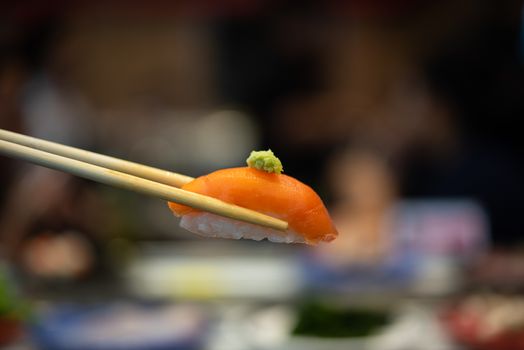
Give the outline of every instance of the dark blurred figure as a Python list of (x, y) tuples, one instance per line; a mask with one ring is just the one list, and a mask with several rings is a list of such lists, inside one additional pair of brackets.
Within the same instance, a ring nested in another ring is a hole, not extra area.
[(490, 215), (494, 242), (498, 244), (511, 245), (523, 241), (524, 223), (522, 219), (524, 192), (524, 141), (521, 120), (524, 113), (524, 77), (522, 25), (522, 3), (518, 1), (482, 2), (482, 17), (472, 30), (456, 34), (427, 64), (428, 79), (435, 92), (455, 111), (460, 138), (460, 148), (456, 153), (442, 160), (429, 154), (413, 152), (408, 165), (408, 176), (404, 179), (403, 188), (407, 196), (460, 197), (473, 197), (486, 207)]
[[(100, 267), (100, 251), (96, 236), (103, 221), (97, 214), (104, 205), (91, 184), (66, 174), (12, 160), (5, 157), (0, 157), (1, 166), (0, 209), (0, 257), (19, 262), (19, 266), (34, 277), (66, 279), (82, 278)], [(64, 28), (60, 17), (53, 13), (54, 6), (36, 8), (34, 13), (22, 6), (9, 13), (4, 12), (5, 20), (0, 45), (0, 127), (34, 136), (88, 148), (92, 139), (89, 126), (89, 114), (76, 90), (67, 81), (67, 58), (63, 58), (59, 49)], [(95, 221), (89, 212), (98, 217)]]
[[(0, 128), (18, 132), (27, 132), (22, 107), (22, 102), (28, 81), (41, 67), (45, 58), (49, 45), (56, 33), (56, 18), (49, 18), (49, 13), (44, 12), (42, 17), (42, 5), (32, 7), (34, 11), (28, 11), (30, 4), (26, 4), (11, 2), (4, 2), (0, 6)], [(7, 194), (8, 186), (14, 176), (16, 163), (5, 157), (0, 157), (0, 181), (4, 185), (0, 187), (0, 208)], [(47, 6), (48, 10), (54, 6)]]

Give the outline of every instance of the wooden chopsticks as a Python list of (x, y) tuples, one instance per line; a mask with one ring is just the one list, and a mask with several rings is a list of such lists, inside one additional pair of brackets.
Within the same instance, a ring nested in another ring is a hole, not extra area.
[(185, 205), (222, 216), (279, 230), (287, 230), (287, 222), (244, 208), (224, 202), (214, 198), (183, 190), (172, 186), (180, 186), (192, 180), (190, 177), (111, 157), (31, 137), (0, 129), (0, 153), (23, 160), (109, 185), (125, 189)]
[(47, 152), (99, 166), (105, 168), (121, 172), (172, 186), (179, 187), (193, 180), (193, 178), (188, 176), (120, 159), (76, 148), (53, 142), (20, 134), (2, 129), (0, 129), (0, 140), (7, 141), (35, 149)]

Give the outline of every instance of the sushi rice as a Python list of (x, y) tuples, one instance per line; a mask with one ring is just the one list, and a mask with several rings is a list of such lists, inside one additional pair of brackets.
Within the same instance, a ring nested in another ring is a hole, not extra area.
[(216, 238), (237, 239), (251, 239), (256, 241), (260, 241), (267, 238), (269, 241), (277, 243), (305, 243), (305, 238), (292, 230), (280, 231), (228, 218), (205, 212), (195, 212), (184, 215), (180, 222), (180, 226), (185, 229), (196, 234), (206, 237)]

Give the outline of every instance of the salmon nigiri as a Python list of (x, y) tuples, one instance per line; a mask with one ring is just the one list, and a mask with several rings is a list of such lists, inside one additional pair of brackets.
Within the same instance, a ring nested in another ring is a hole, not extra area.
[(198, 178), (184, 185), (182, 189), (213, 197), (229, 203), (253, 210), (287, 221), (289, 225), (288, 229), (284, 232), (200, 211), (196, 209), (175, 203), (169, 202), (169, 206), (175, 215), (182, 217), (180, 225), (187, 230), (203, 236), (238, 239), (243, 238), (258, 240), (267, 239), (274, 242), (317, 244), (322, 241), (328, 242), (334, 240), (338, 234), (329, 215), (327, 210), (319, 196), (308, 186), (289, 176), (281, 174), (282, 166), (279, 160), (270, 151), (252, 152), (247, 161), (248, 167), (231, 168), (219, 170)]

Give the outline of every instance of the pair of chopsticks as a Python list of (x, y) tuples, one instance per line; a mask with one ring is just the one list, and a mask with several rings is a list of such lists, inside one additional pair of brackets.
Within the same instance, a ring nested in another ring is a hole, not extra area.
[(194, 179), (191, 177), (112, 157), (32, 137), (0, 129), (0, 153), (12, 157), (109, 185), (174, 202), (226, 217), (279, 230), (286, 230), (288, 226), (287, 222), (266, 215), (249, 209), (230, 204), (214, 198), (177, 188)]

